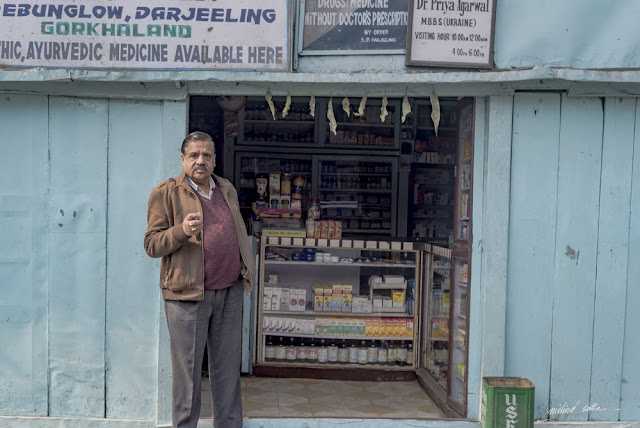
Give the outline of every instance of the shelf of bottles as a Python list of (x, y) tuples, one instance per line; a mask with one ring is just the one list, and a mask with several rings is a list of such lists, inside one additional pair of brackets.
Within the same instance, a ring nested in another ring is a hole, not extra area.
[(335, 134), (331, 132), (328, 122), (325, 127), (326, 139), (325, 144), (332, 146), (343, 146), (347, 147), (358, 146), (368, 146), (378, 149), (386, 149), (397, 148), (397, 132), (396, 128), (398, 101), (388, 102), (386, 116), (381, 121), (381, 100), (369, 100), (362, 115), (358, 115), (359, 103), (350, 103), (350, 113), (345, 112), (341, 103), (333, 99), (333, 109), (337, 126)]
[(343, 233), (368, 233), (391, 234), (393, 230), (394, 218), (394, 164), (390, 161), (344, 161), (323, 160), (319, 161), (319, 173), (320, 177), (318, 193), (324, 218), (343, 221)]
[(273, 101), (276, 106), (275, 119), (269, 107), (264, 98), (249, 98), (243, 110), (241, 144), (287, 143), (298, 144), (312, 144), (316, 142), (316, 119), (310, 115), (308, 100), (293, 98), (287, 115), (283, 117), (282, 113), (285, 102), (285, 97), (274, 97)]
[(431, 275), (430, 288), (428, 295), (429, 300), (428, 305), (429, 311), (428, 315), (427, 332), (428, 340), (426, 344), (426, 354), (425, 358), (427, 370), (433, 378), (444, 390), (448, 390), (449, 362), (449, 354), (450, 346), (449, 338), (450, 314), (450, 277), (451, 265), (450, 250), (440, 249), (439, 254), (433, 254)]
[(256, 196), (256, 186), (255, 179), (258, 174), (281, 173), (285, 172), (290, 174), (292, 178), (296, 176), (301, 176), (305, 178), (305, 184), (302, 197), (303, 209), (306, 209), (306, 204), (309, 198), (312, 186), (312, 163), (311, 156), (303, 157), (299, 156), (297, 157), (282, 155), (271, 155), (255, 156), (248, 153), (241, 153), (239, 151), (236, 155), (239, 168), (236, 173), (236, 187), (238, 191), (239, 202), (241, 208), (246, 209), (251, 208), (251, 202), (255, 200)]
[(467, 321), (468, 305), (469, 263), (466, 258), (453, 257), (453, 302), (452, 306), (453, 316), (451, 322), (451, 329), (450, 335), (451, 341), (456, 345), (451, 348), (451, 356), (450, 358), (451, 372), (456, 375), (450, 380), (450, 396), (456, 403), (463, 404), (466, 402), (466, 370), (468, 342), (468, 325)]
[(404, 339), (397, 340), (347, 339), (315, 338), (283, 335), (279, 336), (266, 334), (262, 359), (264, 363), (284, 363), (291, 366), (300, 365), (306, 367), (341, 367), (370, 368), (375, 367), (389, 370), (398, 369), (413, 369), (413, 345), (412, 341)]

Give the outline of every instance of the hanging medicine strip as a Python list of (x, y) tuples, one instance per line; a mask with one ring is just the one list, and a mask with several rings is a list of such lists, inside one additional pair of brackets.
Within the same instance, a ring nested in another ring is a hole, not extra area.
[(402, 123), (404, 123), (407, 115), (412, 111), (411, 109), (411, 105), (409, 102), (407, 94), (405, 93), (402, 104)]
[(312, 95), (310, 98), (309, 105), (310, 112), (309, 114), (313, 117), (315, 117), (315, 109), (316, 103), (315, 96)]
[(287, 93), (287, 97), (286, 100), (285, 105), (282, 112), (282, 117), (285, 118), (288, 114), (291, 104), (291, 97), (289, 93)]
[(365, 94), (362, 98), (359, 105), (358, 112), (354, 112), (354, 116), (360, 117), (364, 115), (365, 111), (366, 104), (367, 100), (367, 95)]
[(272, 100), (272, 96), (269, 89), (268, 89), (265, 95), (265, 98), (270, 109), (274, 120), (276, 119), (275, 107), (273, 102)]
[(385, 95), (382, 100), (382, 104), (380, 112), (380, 119), (382, 123), (384, 123), (388, 114), (387, 108), (388, 102), (387, 96)]
[(343, 112), (344, 110), (347, 115), (347, 117), (350, 117), (351, 111), (350, 106), (350, 102), (348, 98), (349, 97), (344, 97), (344, 98), (342, 101), (342, 106)]
[(328, 107), (327, 110), (327, 119), (329, 120), (329, 124), (330, 130), (335, 135), (337, 135), (337, 125), (335, 117), (333, 110), (332, 97), (331, 97), (329, 101)]
[(437, 138), (438, 132), (438, 128), (440, 120), (440, 106), (438, 98), (434, 88), (431, 94), (430, 98), (432, 109), (431, 117), (433, 121), (434, 125), (435, 134)]

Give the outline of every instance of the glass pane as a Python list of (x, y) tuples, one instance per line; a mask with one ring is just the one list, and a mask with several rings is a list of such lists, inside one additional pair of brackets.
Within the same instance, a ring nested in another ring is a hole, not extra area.
[(428, 331), (426, 367), (428, 371), (439, 385), (446, 390), (448, 389), (449, 363), (450, 288), (450, 279), (451, 259), (434, 255), (433, 258), (433, 274), (429, 308), (430, 330)]
[[(272, 173), (276, 174), (289, 173), (292, 180), (297, 176), (304, 177), (304, 183), (302, 195), (302, 208), (306, 210), (306, 205), (308, 201), (312, 183), (311, 182), (312, 164), (310, 156), (306, 159), (298, 158), (288, 158), (280, 156), (276, 158), (264, 157), (255, 157), (247, 155), (241, 155), (240, 168), (240, 177), (237, 186), (241, 208), (250, 209), (252, 202), (258, 199), (258, 195), (256, 185), (256, 177), (263, 174), (267, 177)], [(268, 194), (268, 186), (266, 190)]]
[(466, 401), (465, 392), (466, 374), (467, 346), (468, 342), (467, 305), (469, 270), (469, 265), (468, 260), (459, 258), (454, 258), (454, 284), (452, 324), (453, 331), (451, 332), (451, 336), (453, 343), (451, 360), (452, 368), (451, 390), (450, 395), (452, 399), (463, 405)]
[(392, 147), (396, 144), (394, 137), (395, 133), (394, 114), (396, 108), (388, 104), (385, 120), (381, 122), (381, 107), (370, 105), (366, 107), (363, 116), (357, 116), (359, 103), (351, 103), (350, 116), (344, 111), (341, 104), (338, 100), (333, 99), (333, 109), (337, 124), (336, 135), (331, 132), (328, 123), (326, 133), (327, 137), (326, 144), (334, 145), (361, 146)]
[(314, 143), (315, 127), (315, 119), (309, 113), (308, 101), (292, 101), (288, 114), (283, 118), (282, 113), (286, 98), (278, 97), (273, 99), (276, 109), (276, 115), (274, 119), (270, 109), (265, 100), (248, 100), (244, 110), (244, 130), (243, 141), (251, 143), (269, 142), (278, 143)]
[(320, 175), (319, 192), (323, 218), (333, 220), (339, 220), (343, 222), (343, 233), (391, 233), (392, 227), (392, 210), (393, 166), (390, 162), (333, 161), (324, 160), (320, 162)]

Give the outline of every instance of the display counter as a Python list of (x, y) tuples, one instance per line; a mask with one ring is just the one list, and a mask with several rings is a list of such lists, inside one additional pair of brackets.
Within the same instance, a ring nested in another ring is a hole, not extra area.
[(263, 237), (261, 241), (257, 335), (258, 341), (254, 373), (285, 376), (287, 372), (299, 374), (303, 368), (307, 377), (370, 378), (380, 378), (380, 372), (412, 376), (417, 365), (417, 355), (414, 351), (419, 329), (419, 311), (420, 287), (415, 285), (422, 268), (421, 250), (414, 248), (412, 243), (365, 240), (331, 240), (296, 238)]

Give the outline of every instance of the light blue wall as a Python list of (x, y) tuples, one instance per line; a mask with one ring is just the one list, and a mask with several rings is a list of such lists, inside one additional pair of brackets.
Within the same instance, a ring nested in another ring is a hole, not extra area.
[[(166, 409), (158, 410), (159, 396), (165, 395), (167, 374), (159, 375), (159, 368), (166, 365), (166, 355), (160, 356), (159, 337), (166, 338), (159, 311), (158, 262), (148, 258), (142, 245), (146, 224), (146, 208), (149, 192), (165, 175), (176, 171), (179, 143), (186, 128), (186, 102), (138, 101), (23, 95), (1, 95), (0, 100), (0, 139), (4, 153), (1, 159), (0, 216), (2, 235), (0, 242), (0, 277), (3, 284), (0, 307), (0, 414), (7, 415), (156, 420), (166, 420)], [(170, 139), (172, 150), (170, 162), (165, 160), (164, 144)]]
[[(550, 67), (585, 69), (615, 69), (640, 67), (640, 53), (637, 48), (637, 41), (640, 37), (640, 28), (637, 24), (637, 18), (640, 14), (640, 4), (635, 0), (602, 1), (598, 0), (570, 0), (566, 1), (550, 0), (496, 0), (494, 56), (495, 67), (504, 70), (515, 68)], [(431, 70), (423, 67), (406, 67), (403, 55), (390, 56), (371, 55), (350, 57), (338, 56), (304, 56), (299, 58), (299, 70), (305, 72), (340, 71), (361, 71), (366, 63), (366, 70), (404, 72), (408, 69), (419, 72)]]
[[(508, 260), (506, 359), (505, 375), (529, 377), (536, 386), (536, 418), (543, 418), (551, 408), (578, 406), (571, 414), (549, 417), (554, 420), (582, 421), (589, 420), (636, 420), (640, 418), (638, 372), (637, 364), (640, 347), (634, 314), (627, 310), (640, 304), (637, 288), (640, 277), (634, 262), (638, 257), (638, 240), (633, 221), (638, 214), (630, 209), (637, 201), (637, 190), (632, 192), (632, 184), (637, 182), (640, 170), (632, 168), (638, 161), (638, 111), (636, 98), (573, 98), (558, 94), (517, 94), (514, 98)], [(597, 404), (604, 412), (583, 411), (584, 406)]]
[(495, 46), (494, 44), (496, 67), (504, 69), (539, 66), (590, 69), (635, 68), (640, 66), (640, 53), (637, 49), (637, 43), (640, 33), (636, 18), (640, 15), (640, 4), (635, 0), (617, 0), (611, 1), (589, 0), (576, 0), (568, 1), (546, 0), (533, 1), (521, 0), (496, 0)]

